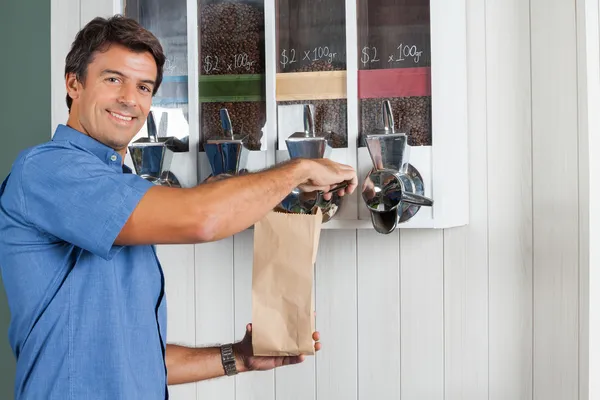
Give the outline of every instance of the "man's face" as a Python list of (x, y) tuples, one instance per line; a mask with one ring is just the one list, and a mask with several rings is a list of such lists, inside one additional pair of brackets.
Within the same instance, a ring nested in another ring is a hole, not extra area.
[(134, 52), (120, 45), (112, 44), (107, 51), (94, 53), (93, 61), (89, 64), (84, 82), (77, 81), (74, 74), (67, 74), (67, 90), (73, 101), (68, 123), (72, 127), (84, 133), (124, 155), (126, 147), (144, 124), (152, 103), (152, 95), (157, 74), (157, 67), (154, 59), (149, 52)]

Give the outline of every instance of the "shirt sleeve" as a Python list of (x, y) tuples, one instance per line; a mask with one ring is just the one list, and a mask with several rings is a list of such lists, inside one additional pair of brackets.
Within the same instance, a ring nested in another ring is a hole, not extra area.
[(143, 196), (153, 184), (137, 175), (121, 173), (93, 155), (82, 151), (67, 149), (54, 150), (48, 149), (28, 156), (23, 162), (21, 170), (21, 181), (24, 213), (28, 222), (45, 232), (105, 259), (110, 260), (123, 247), (114, 245), (116, 238)]

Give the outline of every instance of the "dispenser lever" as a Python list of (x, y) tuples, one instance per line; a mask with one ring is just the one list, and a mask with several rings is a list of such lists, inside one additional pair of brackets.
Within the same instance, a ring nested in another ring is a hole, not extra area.
[(224, 132), (229, 138), (234, 139), (234, 135), (233, 131), (232, 122), (228, 111), (225, 107), (220, 110), (220, 116), (222, 128), (223, 128)]
[(385, 133), (395, 133), (395, 125), (392, 111), (391, 104), (389, 100), (387, 100), (382, 103), (382, 112), (383, 122)]
[(304, 107), (304, 129), (306, 137), (315, 137), (314, 117), (312, 112), (311, 107), (308, 103)]
[(153, 143), (157, 142), (157, 130), (156, 125), (152, 111), (150, 111), (147, 118), (147, 126), (148, 140)]
[(403, 191), (402, 194), (401, 199), (402, 197), (402, 202), (418, 206), (433, 206), (433, 200), (427, 197), (417, 194), (409, 192)]
[(330, 193), (336, 192), (339, 190), (347, 188), (349, 184), (347, 183), (349, 182), (344, 182), (332, 188), (328, 191), (326, 192), (327, 194)]

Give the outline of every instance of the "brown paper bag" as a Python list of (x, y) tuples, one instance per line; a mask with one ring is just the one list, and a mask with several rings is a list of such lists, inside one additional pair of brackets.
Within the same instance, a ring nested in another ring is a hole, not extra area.
[(315, 215), (271, 212), (254, 226), (254, 246), (252, 292), (252, 337), (254, 354), (258, 356), (307, 355), (314, 355), (314, 342), (311, 336), (315, 330), (313, 290), (314, 265), (317, 253), (322, 221), (322, 214), (318, 206)]

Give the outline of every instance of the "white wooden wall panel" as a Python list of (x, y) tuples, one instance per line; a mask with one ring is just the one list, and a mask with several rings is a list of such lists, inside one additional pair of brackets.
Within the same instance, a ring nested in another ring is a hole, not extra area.
[(530, 20), (528, 0), (512, 0), (498, 1), (486, 0), (487, 112), (488, 171), (489, 291), (489, 400), (519, 400), (532, 398), (532, 202), (531, 131)]
[(323, 230), (321, 234), (319, 249), (316, 265), (316, 303), (317, 317), (316, 326), (321, 334), (323, 350), (316, 355), (316, 366), (317, 380), (316, 385), (317, 399), (333, 399), (356, 400), (359, 383), (358, 368), (361, 362), (357, 360), (358, 345), (357, 338), (358, 327), (357, 322), (357, 235), (355, 230), (343, 230), (339, 231)]
[(487, 234), (485, 222), (481, 223), (483, 229), (471, 230), (462, 228), (444, 232), (444, 314), (445, 352), (445, 400), (472, 400), (487, 399), (489, 394), (488, 371), (488, 279), (487, 256)]
[[(194, 302), (188, 300), (194, 298), (195, 289), (194, 250), (194, 245), (171, 245), (167, 246), (156, 246), (157, 254), (163, 269), (165, 281), (165, 289), (167, 304), (167, 342), (187, 346), (194, 346), (196, 341), (195, 334), (195, 320), (196, 311)], [(169, 386), (169, 394), (171, 399), (194, 399), (196, 392), (196, 383)]]
[(485, 0), (467, 0), (468, 76), (469, 119), (470, 211), (470, 222), (468, 227), (446, 230), (444, 234), (444, 315), (445, 337), (445, 400), (475, 400), (488, 399), (488, 221), (487, 192), (488, 182), (487, 159), (486, 102), (472, 99), (485, 99), (487, 91), (486, 70), (486, 27)]
[(600, 189), (600, 181), (599, 177), (600, 163), (597, 155), (600, 151), (600, 143), (597, 136), (600, 131), (600, 54), (600, 9), (598, 0), (577, 0), (576, 4), (577, 10), (577, 26), (578, 42), (577, 46), (579, 110), (579, 178), (580, 242), (580, 306), (579, 363), (580, 399), (600, 399), (600, 380), (596, 379), (600, 371), (600, 297), (597, 289), (600, 285), (599, 267), (600, 263), (598, 247), (590, 245), (599, 241), (600, 214), (598, 208)]
[(577, 399), (579, 391), (578, 350), (579, 267), (578, 168), (578, 134), (577, 130), (578, 118), (576, 23), (576, 13), (575, 2), (554, 0), (531, 0), (532, 124), (534, 276), (533, 286), (534, 302), (533, 351), (534, 375), (533, 399), (538, 400), (557, 399)]
[(401, 325), (400, 275), (399, 238), (399, 231), (383, 236), (373, 231), (359, 230), (358, 235), (358, 349), (359, 399), (377, 398), (383, 400), (391, 400), (400, 398), (401, 392)]
[(70, 48), (71, 44), (80, 28), (80, 0), (63, 0), (59, 1), (51, 1), (51, 108), (52, 135), (59, 124), (66, 124), (68, 117), (68, 109), (66, 103), (66, 91), (64, 69), (65, 71), (65, 60)]
[[(205, 347), (234, 342), (234, 282), (233, 237), (218, 242), (195, 245), (196, 255), (195, 259), (196, 275), (195, 273), (196, 289), (195, 296), (187, 300), (196, 303), (196, 346)], [(233, 378), (222, 378), (198, 383), (197, 400), (217, 398), (224, 400), (233, 400), (235, 396), (235, 383)], [(172, 306), (169, 311), (178, 312)]]
[[(246, 324), (252, 322), (252, 273), (253, 251), (253, 230), (247, 230), (234, 236), (234, 277), (235, 321), (234, 325), (235, 331), (235, 339), (240, 340), (244, 337)], [(266, 372), (251, 372), (239, 375), (235, 377), (236, 383), (236, 400), (275, 400), (275, 378), (274, 371), (268, 371)]]
[(406, 399), (444, 400), (444, 318), (443, 251), (443, 230), (409, 230), (400, 233), (401, 328), (401, 398)]

